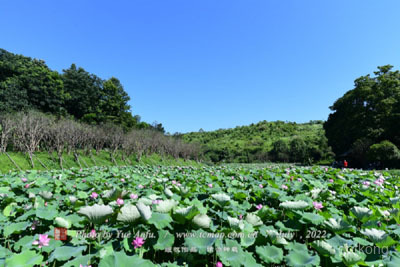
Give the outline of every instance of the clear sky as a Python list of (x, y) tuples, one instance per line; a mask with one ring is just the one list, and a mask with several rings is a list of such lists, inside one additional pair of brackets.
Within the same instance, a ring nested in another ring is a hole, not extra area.
[(303, 0), (136, 0), (116, 1), (94, 0), (2, 0), (0, 7), (0, 47), (11, 52), (45, 60), (50, 68), (61, 71), (74, 63), (105, 79), (114, 76), (120, 79), (131, 98), (132, 113), (141, 115), (143, 122), (159, 121), (170, 133), (227, 128), (254, 123), (263, 120), (271, 121), (275, 120), (305, 122), (312, 120), (326, 120), (333, 102), (354, 86), (353, 82), (357, 77), (371, 73), (380, 65), (391, 64), (398, 70), (400, 63), (400, 1), (344, 0), (339, 1)]

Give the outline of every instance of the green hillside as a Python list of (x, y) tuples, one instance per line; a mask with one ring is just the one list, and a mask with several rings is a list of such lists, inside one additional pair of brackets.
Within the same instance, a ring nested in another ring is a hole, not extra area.
[(333, 154), (328, 146), (323, 127), (323, 121), (311, 121), (308, 123), (299, 124), (295, 123), (278, 121), (274, 122), (261, 121), (261, 122), (247, 126), (242, 126), (230, 129), (221, 129), (214, 131), (207, 132), (203, 131), (187, 133), (183, 135), (183, 141), (191, 143), (198, 143), (202, 145), (205, 158), (213, 162), (234, 162), (243, 163), (273, 161), (288, 162), (304, 162), (308, 163), (312, 162), (327, 161), (332, 159)]

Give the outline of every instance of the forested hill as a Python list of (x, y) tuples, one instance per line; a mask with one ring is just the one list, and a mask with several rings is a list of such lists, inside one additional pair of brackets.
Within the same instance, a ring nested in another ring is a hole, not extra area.
[(313, 121), (301, 124), (280, 121), (272, 122), (263, 121), (255, 124), (228, 129), (223, 129), (207, 132), (203, 131), (187, 133), (183, 135), (184, 141), (198, 143), (203, 146), (205, 157), (214, 162), (243, 162), (241, 163), (254, 162), (276, 161), (285, 162), (315, 162), (332, 159), (333, 154), (328, 146), (323, 127), (323, 121)]
[(64, 69), (62, 73), (52, 70), (46, 65), (45, 61), (11, 53), (0, 48), (0, 113), (8, 113), (16, 111), (35, 109), (42, 112), (65, 117), (70, 117), (88, 124), (95, 124), (112, 123), (120, 126), (127, 130), (135, 128), (154, 128), (160, 131), (164, 131), (162, 125), (156, 123), (152, 125), (140, 121), (140, 115), (133, 116), (128, 105), (130, 98), (117, 78), (113, 77), (105, 80), (73, 64), (68, 69)]

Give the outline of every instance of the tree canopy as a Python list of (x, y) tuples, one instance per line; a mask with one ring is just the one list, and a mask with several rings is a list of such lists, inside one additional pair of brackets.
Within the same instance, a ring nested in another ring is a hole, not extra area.
[(329, 146), (322, 127), (322, 121), (311, 121), (308, 123), (301, 124), (279, 121), (273, 122), (262, 121), (248, 126), (243, 126), (230, 129), (223, 129), (207, 132), (203, 131), (188, 133), (183, 135), (183, 139), (187, 142), (202, 143), (205, 157), (214, 162), (238, 162), (243, 163), (273, 161), (280, 162), (295, 162), (306, 163), (332, 160), (333, 154)]
[(115, 77), (105, 80), (73, 64), (61, 73), (51, 70), (44, 61), (11, 53), (0, 48), (0, 112), (13, 112), (32, 109), (59, 116), (69, 116), (89, 124), (97, 124), (112, 123), (121, 126), (126, 130), (134, 128), (147, 129), (152, 129), (163, 132), (164, 130), (161, 124), (153, 125), (140, 121), (140, 117), (132, 115), (129, 103), (130, 98), (119, 80)]
[[(366, 75), (355, 80), (354, 88), (346, 93), (329, 108), (333, 111), (324, 125), (329, 144), (337, 155), (341, 155), (346, 156), (352, 159), (353, 166), (363, 167), (368, 161), (368, 154), (371, 154), (370, 149), (372, 145), (380, 143), (385, 140), (392, 143), (398, 148), (400, 145), (400, 71), (392, 71), (393, 66), (389, 65), (378, 67), (378, 71), (374, 72), (375, 76)], [(378, 151), (375, 145), (374, 149)]]

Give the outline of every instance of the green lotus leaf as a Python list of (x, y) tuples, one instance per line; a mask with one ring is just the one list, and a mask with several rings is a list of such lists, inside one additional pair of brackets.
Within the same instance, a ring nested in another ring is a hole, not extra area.
[(249, 223), (254, 226), (258, 226), (263, 224), (263, 223), (260, 217), (259, 217), (253, 213), (248, 213), (245, 220)]
[(192, 210), (193, 206), (189, 206), (184, 208), (183, 207), (175, 209), (175, 213), (183, 216), (187, 216), (190, 212)]
[(387, 236), (386, 232), (385, 231), (373, 228), (371, 229), (360, 230), (362, 231), (360, 232), (369, 238), (369, 239), (375, 243), (378, 243), (385, 240)]
[(165, 188), (164, 192), (166, 196), (168, 196), (170, 198), (174, 195), (172, 191), (167, 187), (168, 188)]
[(158, 233), (158, 238), (157, 242), (154, 246), (154, 249), (157, 250), (163, 250), (168, 247), (173, 247), (174, 242), (175, 238), (174, 235), (165, 230), (159, 230)]
[(55, 220), (55, 222), (57, 226), (69, 229), (71, 226), (71, 222), (64, 218), (60, 217), (56, 217)]
[(38, 194), (41, 196), (46, 200), (51, 200), (53, 196), (53, 194), (51, 192), (47, 191), (42, 191)]
[(86, 250), (86, 246), (80, 246), (76, 247), (70, 246), (62, 246), (55, 248), (55, 249), (52, 253), (49, 258), (49, 262), (53, 262), (54, 260), (61, 261), (65, 261), (70, 259), (73, 257), (77, 257), (82, 256), (82, 252)]
[(326, 256), (331, 256), (335, 255), (336, 252), (334, 248), (328, 243), (322, 240), (316, 240), (311, 244), (313, 248), (315, 248), (321, 255)]
[(140, 213), (136, 206), (135, 206), (131, 204), (125, 204), (121, 209), (117, 217), (117, 220), (120, 221), (128, 223), (132, 223), (134, 222), (141, 217)]
[(372, 216), (373, 213), (369, 208), (365, 207), (353, 207), (350, 211), (355, 217), (362, 221), (364, 221), (368, 219), (368, 217)]
[(150, 199), (146, 197), (143, 197), (139, 199), (138, 202), (139, 203), (141, 203), (145, 205), (149, 206), (153, 204), (153, 200)]
[(274, 263), (279, 264), (283, 259), (283, 251), (282, 249), (272, 245), (273, 246), (257, 246), (256, 248), (256, 252), (261, 259), (266, 263)]
[(337, 219), (333, 218), (329, 218), (328, 220), (324, 222), (324, 224), (327, 228), (336, 233), (340, 234), (346, 232), (353, 231), (353, 226), (347, 223), (347, 222), (340, 218)]
[(102, 259), (100, 260), (99, 267), (104, 267), (125, 266), (134, 266), (147, 267), (151, 267), (156, 266), (150, 260), (146, 260), (141, 258), (137, 255), (129, 256), (127, 255), (123, 252), (114, 252), (113, 254), (106, 256)]
[(302, 215), (302, 216), (301, 220), (306, 222), (307, 223), (311, 223), (317, 225), (321, 224), (325, 219), (324, 217), (318, 214), (314, 213), (304, 212)]
[(147, 198), (153, 201), (154, 200), (160, 199), (161, 197), (155, 194), (152, 194), (147, 197)]
[(15, 253), (13, 254), (5, 260), (5, 266), (10, 267), (30, 267), (41, 264), (43, 260), (43, 256), (39, 254), (38, 254), (34, 251), (28, 250), (26, 250), (20, 253)]
[(170, 199), (168, 200), (162, 200), (156, 207), (156, 211), (164, 213), (167, 213), (173, 209), (177, 204), (178, 203), (174, 200), (170, 200)]
[(14, 233), (18, 233), (26, 229), (30, 223), (25, 221), (26, 222), (13, 223), (4, 227), (4, 236), (7, 237), (12, 234)]
[(139, 212), (143, 219), (147, 221), (148, 220), (150, 219), (152, 215), (152, 211), (151, 211), (150, 207), (140, 202), (136, 204), (136, 206)]
[(212, 235), (214, 233), (209, 233), (204, 231), (200, 229), (200, 230), (189, 233), (189, 237), (186, 237), (185, 240), (184, 245), (190, 249), (195, 248), (198, 252), (198, 253), (202, 255), (206, 255), (207, 253), (207, 248), (213, 246), (216, 240), (216, 237)]
[(170, 228), (171, 228), (170, 223), (173, 221), (171, 217), (168, 213), (161, 213), (155, 212), (153, 213), (152, 213), (151, 217), (148, 221), (148, 223), (155, 225), (156, 228), (158, 229), (162, 229), (168, 226)]
[(212, 197), (213, 198), (218, 201), (218, 203), (222, 205), (230, 201), (231, 200), (230, 196), (227, 195), (223, 193), (219, 193), (217, 194), (213, 194)]
[(306, 251), (291, 250), (289, 253), (285, 258), (289, 266), (298, 267), (319, 266), (320, 266), (320, 257), (317, 255), (313, 256), (311, 255)]
[(113, 209), (110, 206), (106, 205), (102, 205), (94, 204), (96, 205), (83, 207), (77, 212), (80, 214), (84, 215), (88, 218), (90, 222), (97, 224), (101, 224), (105, 221), (107, 217), (113, 213)]
[(302, 200), (298, 200), (300, 201), (287, 201), (280, 203), (280, 205), (279, 206), (285, 209), (297, 210), (301, 210), (306, 208), (310, 205), (308, 203)]
[(343, 262), (348, 266), (352, 266), (361, 262), (363, 262), (366, 256), (365, 254), (351, 251), (344, 251), (341, 256), (342, 256)]
[(211, 223), (211, 219), (205, 214), (199, 214), (195, 216), (194, 216), (193, 220), (192, 220), (195, 225), (202, 228), (209, 228)]
[[(242, 266), (242, 261), (243, 263), (245, 259), (245, 255), (242, 249), (240, 244), (237, 241), (233, 240), (227, 239), (224, 246), (222, 246), (222, 250), (217, 251), (218, 258), (219, 257), (223, 264), (228, 265), (226, 266), (238, 267)], [(232, 248), (236, 248), (237, 252), (232, 250)], [(229, 248), (225, 250), (224, 248)]]
[(239, 220), (239, 219), (228, 216), (228, 220), (230, 227), (242, 230), (244, 229), (244, 225), (243, 220)]

